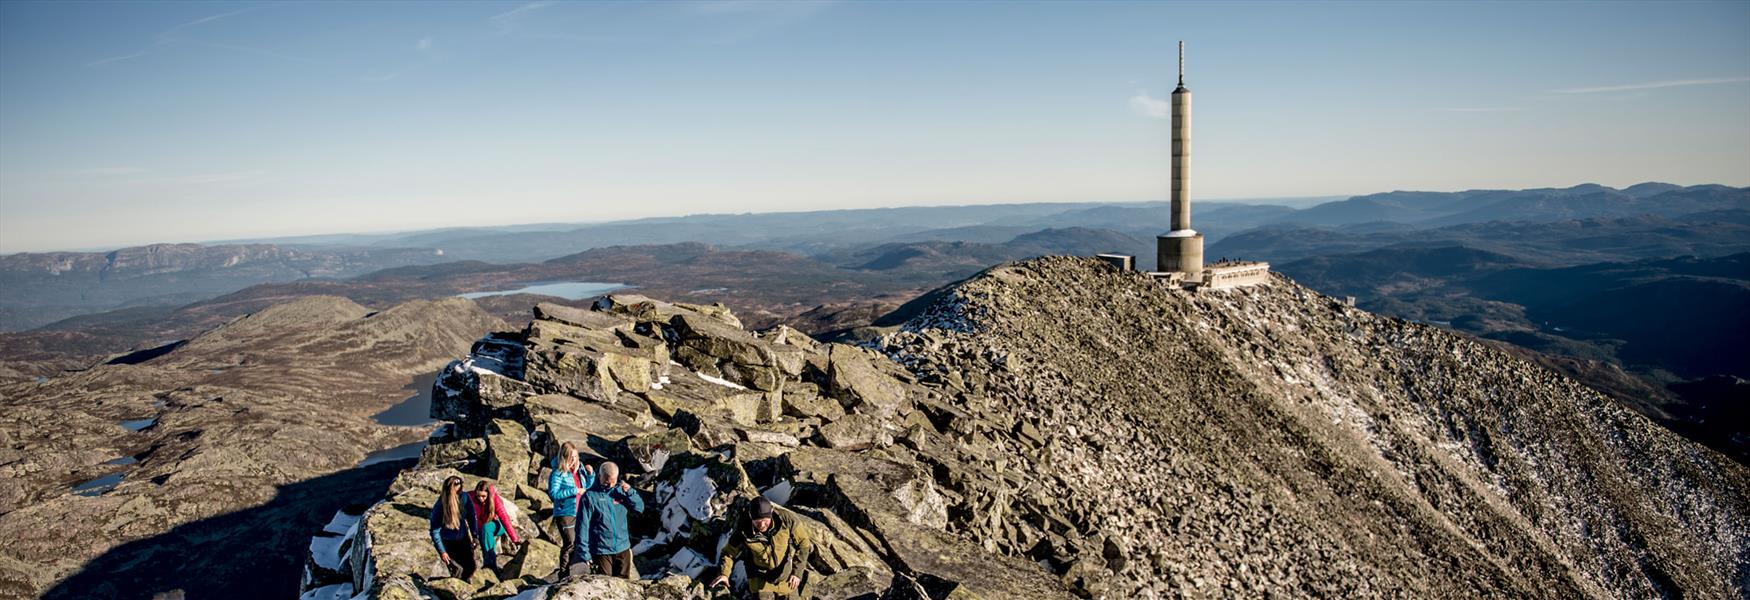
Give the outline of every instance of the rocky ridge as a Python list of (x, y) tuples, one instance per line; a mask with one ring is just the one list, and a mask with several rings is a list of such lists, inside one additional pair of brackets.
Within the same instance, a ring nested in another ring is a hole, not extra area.
[[(702, 597), (729, 519), (755, 493), (774, 499), (822, 540), (802, 595), (961, 598), (1271, 596), (1739, 597), (1750, 585), (1750, 476), (1743, 467), (1666, 431), (1566, 379), (1463, 336), (1354, 309), (1280, 278), (1254, 288), (1188, 294), (1087, 259), (1047, 258), (998, 267), (933, 295), (933, 304), (869, 347), (822, 344), (784, 326), (750, 334), (727, 309), (612, 295), (590, 311), (542, 304), (525, 332), (485, 337), (438, 380), (433, 415), (450, 421), (378, 504), (314, 539), (304, 589), (307, 598)], [(543, 483), (550, 456), (567, 439), (586, 445), (591, 461), (618, 461), (651, 508), (632, 522), (639, 582), (577, 576), (553, 582), (557, 555)], [(424, 529), (437, 484), (451, 473), (495, 479), (531, 540), (507, 561), (504, 581), (484, 572), (467, 582), (445, 576)]]

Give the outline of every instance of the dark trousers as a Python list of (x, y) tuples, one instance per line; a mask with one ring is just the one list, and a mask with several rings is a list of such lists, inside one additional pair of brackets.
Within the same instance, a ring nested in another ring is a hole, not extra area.
[(482, 560), (482, 566), (498, 575), (499, 567), (497, 559), (497, 554), (495, 550), (488, 550), (483, 545), (481, 550)]
[(571, 516), (561, 516), (555, 518), (560, 537), (559, 570), (563, 573), (575, 559), (577, 543), (576, 518)]
[(450, 567), (452, 575), (463, 579), (471, 579), (477, 567), (473, 551), (473, 546), (470, 540), (466, 538), (459, 539), (444, 539), (443, 544), (445, 551), (451, 559)]
[(633, 578), (632, 552), (628, 549), (615, 554), (603, 555), (595, 557), (598, 570), (601, 574), (628, 579)]

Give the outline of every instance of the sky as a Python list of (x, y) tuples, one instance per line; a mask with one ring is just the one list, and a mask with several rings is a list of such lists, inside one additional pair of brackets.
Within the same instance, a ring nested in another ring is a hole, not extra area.
[(0, 3), (0, 252), (111, 248), (145, 243), (718, 213), (1049, 201), (1145, 201), (1166, 199), (1170, 174), (1165, 101), (1174, 86), (1177, 41), (1187, 44), (1187, 85), (1195, 94), (1192, 196), (1201, 199), (1333, 196), (1400, 190), (1560, 187), (1592, 182), (1621, 187), (1644, 181), (1750, 186), (1750, 2), (1574, 3), (763, 2), (726, 2)]

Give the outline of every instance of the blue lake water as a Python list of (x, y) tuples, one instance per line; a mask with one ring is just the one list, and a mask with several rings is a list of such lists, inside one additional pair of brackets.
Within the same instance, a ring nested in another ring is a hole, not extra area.
[(107, 461), (103, 464), (110, 465), (131, 465), (139, 462), (135, 456), (131, 455), (125, 456)]
[(521, 288), (510, 290), (463, 293), (460, 297), (472, 299), (493, 296), (520, 294), (532, 294), (552, 296), (570, 300), (577, 300), (591, 297), (628, 287), (626, 284), (594, 282), (558, 282), (532, 284)]
[(427, 441), (420, 441), (370, 453), (354, 468), (364, 467), (380, 463), (402, 460), (417, 459), (420, 455)]
[(411, 396), (378, 414), (373, 417), (377, 423), (392, 426), (425, 426), (437, 421), (430, 416), (431, 396), (432, 390), (439, 373), (434, 372), (429, 374), (416, 377), (405, 389)]
[(112, 490), (123, 480), (123, 473), (113, 473), (77, 485), (72, 488), (73, 493), (83, 496), (99, 496)]
[(157, 424), (158, 420), (156, 417), (143, 419), (129, 420), (121, 421), (121, 425), (131, 431), (140, 431), (151, 427)]

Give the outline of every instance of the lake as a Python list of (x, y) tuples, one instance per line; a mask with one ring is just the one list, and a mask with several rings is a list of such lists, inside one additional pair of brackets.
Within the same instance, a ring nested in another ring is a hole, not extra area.
[(524, 287), (510, 290), (463, 293), (460, 297), (472, 299), (493, 296), (520, 294), (530, 294), (552, 296), (570, 300), (577, 300), (591, 297), (628, 287), (626, 284), (595, 282), (558, 282), (530, 284)]
[(411, 394), (408, 398), (377, 414), (373, 418), (377, 423), (392, 426), (425, 426), (437, 421), (430, 416), (433, 386), (440, 372), (435, 372), (415, 377), (412, 383), (403, 389)]

